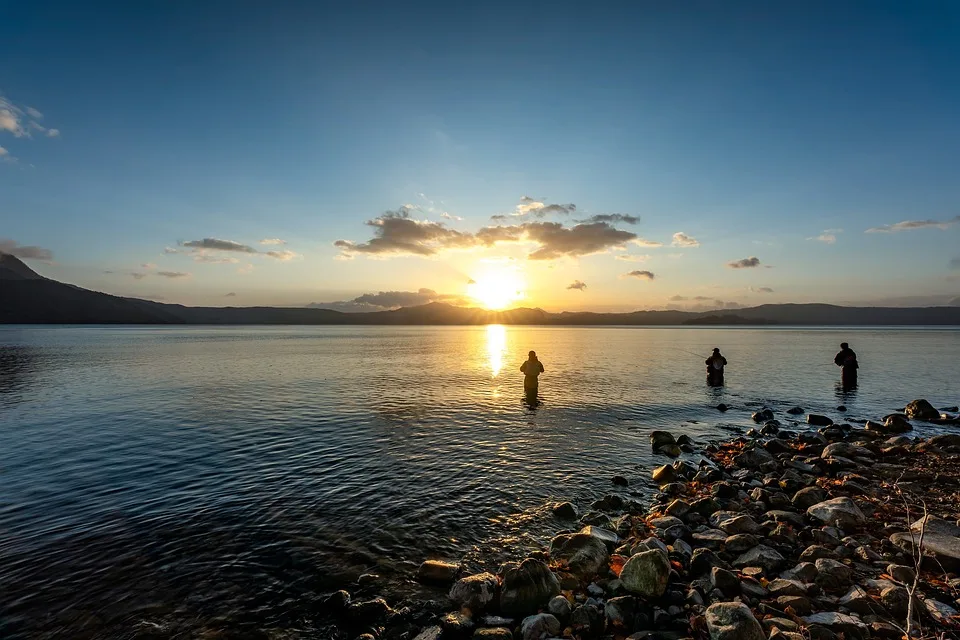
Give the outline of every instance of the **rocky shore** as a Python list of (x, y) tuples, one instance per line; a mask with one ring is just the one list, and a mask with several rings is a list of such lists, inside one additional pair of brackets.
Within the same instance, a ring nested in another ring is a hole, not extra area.
[(651, 447), (666, 458), (679, 458), (683, 452), (698, 460), (677, 459), (651, 471), (658, 491), (650, 505), (625, 494), (626, 476), (611, 477), (611, 492), (583, 513), (569, 501), (552, 507), (560, 529), (547, 548), (493, 572), (463, 576), (458, 562), (427, 561), (420, 567), (417, 580), (442, 587), (447, 597), (415, 602), (355, 598), (343, 590), (325, 599), (339, 637), (363, 640), (512, 639), (577, 638), (581, 639), (856, 640), (871, 638), (960, 638), (960, 430), (923, 439), (910, 436), (915, 423), (930, 422), (948, 431), (960, 427), (960, 422), (919, 399), (899, 413), (854, 426), (843, 422), (841, 406), (833, 417), (805, 413), (800, 406), (776, 416), (769, 408), (752, 414), (757, 427), (727, 443), (700, 443), (659, 430), (650, 433)]

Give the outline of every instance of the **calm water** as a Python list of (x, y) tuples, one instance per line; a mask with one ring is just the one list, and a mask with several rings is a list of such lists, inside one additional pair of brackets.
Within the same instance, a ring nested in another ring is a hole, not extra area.
[[(143, 632), (190, 637), (209, 630), (311, 629), (320, 595), (371, 571), (384, 577), (377, 591), (410, 590), (410, 572), (425, 557), (465, 558), (469, 565), (493, 564), (549, 539), (558, 526), (545, 506), (556, 499), (572, 499), (584, 506), (610, 489), (609, 478), (617, 472), (630, 478), (632, 492), (646, 492), (651, 457), (646, 435), (659, 427), (705, 440), (730, 434), (723, 427), (749, 425), (749, 412), (764, 404), (783, 410), (795, 404), (836, 416), (835, 405), (846, 404), (849, 419), (879, 417), (920, 396), (942, 407), (960, 402), (960, 331), (939, 329), (810, 330), (671, 328), (488, 328), (299, 327), (295, 328), (0, 328), (0, 616), (0, 636), (45, 637), (131, 637)], [(833, 356), (840, 341), (848, 340), (861, 358), (861, 389), (853, 395), (839, 395)], [(532, 347), (546, 364), (536, 410), (523, 405), (520, 363)], [(730, 362), (724, 390), (706, 388), (702, 358), (719, 345)], [(725, 415), (712, 408), (721, 401), (735, 408)]]

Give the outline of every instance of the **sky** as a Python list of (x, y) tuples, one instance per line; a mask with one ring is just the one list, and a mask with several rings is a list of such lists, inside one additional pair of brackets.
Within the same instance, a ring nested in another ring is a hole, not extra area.
[(789, 302), (905, 305), (960, 304), (960, 82), (960, 2), (936, 1), (520, 3), (228, 2), (60, 2), (0, 3), (0, 250), (20, 256), (45, 276), (113, 294), (194, 305), (311, 305), (366, 311), (434, 301), (493, 307), (525, 306), (556, 310), (709, 309)]

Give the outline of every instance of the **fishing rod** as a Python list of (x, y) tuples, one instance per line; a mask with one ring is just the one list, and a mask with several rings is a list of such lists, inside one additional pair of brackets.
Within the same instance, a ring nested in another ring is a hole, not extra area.
[(700, 358), (706, 359), (706, 357), (688, 350), (683, 349), (675, 348), (675, 350), (683, 352), (692, 355), (696, 356)]

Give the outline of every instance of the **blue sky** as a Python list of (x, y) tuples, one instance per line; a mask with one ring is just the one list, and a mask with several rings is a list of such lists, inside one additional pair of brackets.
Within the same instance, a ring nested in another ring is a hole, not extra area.
[[(139, 2), (85, 3), (5, 3), (0, 29), (0, 242), (45, 275), (99, 290), (193, 304), (299, 304), (351, 300), (368, 293), (425, 291), (395, 300), (449, 299), (470, 295), (470, 280), (523, 290), (516, 303), (553, 309), (615, 309), (749, 305), (767, 302), (940, 303), (960, 295), (960, 195), (960, 83), (960, 5), (950, 2), (862, 2), (490, 3)], [(593, 219), (609, 213), (637, 217), (639, 222)], [(501, 243), (483, 241), (497, 227)]]

